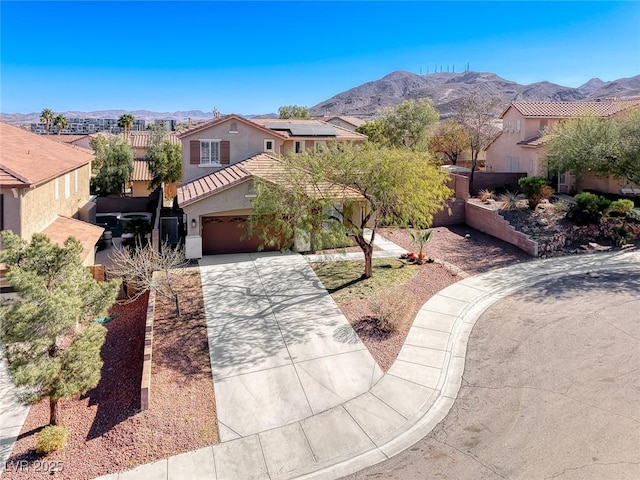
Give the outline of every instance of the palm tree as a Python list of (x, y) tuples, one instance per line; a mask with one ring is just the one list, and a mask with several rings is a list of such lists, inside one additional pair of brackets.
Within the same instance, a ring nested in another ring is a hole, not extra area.
[(53, 123), (57, 128), (57, 132), (59, 136), (62, 132), (62, 129), (68, 127), (68, 122), (66, 118), (61, 114), (58, 114), (53, 121)]
[(134, 123), (135, 119), (132, 114), (124, 114), (119, 117), (118, 122), (118, 126), (124, 129), (124, 133), (125, 137), (128, 137), (129, 132), (131, 128)]
[(53, 121), (54, 117), (54, 112), (50, 109), (46, 108), (42, 110), (40, 120), (43, 123), (45, 123), (45, 128), (48, 135), (50, 132), (50, 126)]

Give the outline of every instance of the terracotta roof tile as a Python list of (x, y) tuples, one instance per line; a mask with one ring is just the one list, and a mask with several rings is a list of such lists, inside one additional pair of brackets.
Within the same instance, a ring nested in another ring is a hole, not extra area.
[[(136, 148), (148, 148), (150, 139), (151, 137), (150, 132), (144, 131), (133, 131), (135, 132), (130, 132), (128, 140), (131, 147)], [(172, 144), (181, 145), (178, 135), (174, 132), (167, 132), (165, 139), (171, 142)]]
[(133, 169), (131, 177), (131, 181), (152, 181), (153, 177), (150, 171), (148, 163), (146, 160), (141, 160), (137, 159), (133, 161)]
[(68, 237), (72, 236), (79, 240), (83, 248), (81, 255), (83, 260), (91, 253), (104, 231), (105, 230), (101, 227), (68, 217), (59, 216), (55, 221), (42, 231), (52, 242), (62, 246)]
[(92, 162), (93, 154), (86, 149), (51, 140), (45, 136), (39, 135), (0, 121), (0, 169), (4, 171), (3, 179), (7, 179), (7, 173), (14, 177), (21, 179), (24, 185), (38, 185)]
[[(282, 181), (284, 174), (284, 165), (280, 160), (267, 154), (262, 153), (249, 158), (205, 176), (191, 181), (179, 187), (177, 191), (178, 204), (183, 207), (255, 177), (286, 186)], [(319, 194), (326, 196), (360, 198), (361, 194), (352, 188), (327, 182), (316, 186), (309, 186), (306, 194), (313, 195)]]
[(218, 171), (191, 181), (177, 188), (178, 203), (181, 207), (195, 202), (214, 193), (218, 192), (247, 180), (252, 177), (251, 173), (242, 168), (243, 161)]
[(640, 107), (640, 98), (633, 99), (618, 99), (597, 101), (557, 102), (513, 102), (509, 105), (526, 117), (566, 118), (592, 116), (609, 117), (629, 108), (636, 107)]
[(517, 143), (517, 145), (525, 146), (526, 147), (532, 147), (536, 148), (544, 144), (545, 143), (543, 139), (542, 135), (539, 134), (524, 140)]

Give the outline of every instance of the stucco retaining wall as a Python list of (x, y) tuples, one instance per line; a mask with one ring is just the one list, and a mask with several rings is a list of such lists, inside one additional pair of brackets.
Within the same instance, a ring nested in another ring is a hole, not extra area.
[(465, 218), (466, 224), (482, 232), (493, 236), (516, 246), (535, 258), (538, 256), (538, 243), (534, 241), (524, 234), (515, 230), (497, 211), (473, 200), (468, 200), (465, 206)]

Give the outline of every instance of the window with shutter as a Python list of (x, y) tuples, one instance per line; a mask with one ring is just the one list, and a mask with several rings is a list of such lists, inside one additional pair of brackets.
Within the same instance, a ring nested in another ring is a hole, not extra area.
[[(191, 144), (191, 164), (198, 164), (202, 166), (218, 166), (222, 163), (221, 154), (222, 149), (221, 144), (227, 144), (227, 151), (228, 149), (228, 141), (222, 141), (219, 139), (202, 139), (197, 141), (197, 145)], [(194, 155), (197, 160), (198, 161), (194, 161)], [(197, 154), (196, 151), (196, 145), (197, 147)]]

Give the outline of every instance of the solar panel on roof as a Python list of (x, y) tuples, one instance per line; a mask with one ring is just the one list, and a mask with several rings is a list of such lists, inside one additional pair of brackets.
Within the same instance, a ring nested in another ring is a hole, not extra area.
[(270, 122), (265, 123), (265, 127), (274, 130), (289, 130), (293, 136), (337, 136), (336, 131), (332, 126), (323, 124), (279, 122)]

